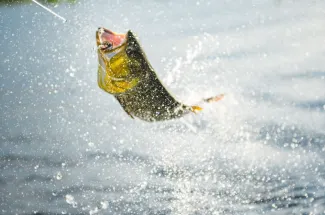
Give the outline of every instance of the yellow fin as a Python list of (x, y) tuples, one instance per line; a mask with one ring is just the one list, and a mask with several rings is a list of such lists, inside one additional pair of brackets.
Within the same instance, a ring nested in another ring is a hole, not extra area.
[(200, 111), (204, 109), (199, 106), (191, 106), (191, 111), (195, 113), (196, 113)]

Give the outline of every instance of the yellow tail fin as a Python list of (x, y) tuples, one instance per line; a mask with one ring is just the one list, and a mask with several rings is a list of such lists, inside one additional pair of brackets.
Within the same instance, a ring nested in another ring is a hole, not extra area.
[(199, 106), (191, 106), (191, 111), (195, 113), (196, 113), (200, 111), (204, 109)]

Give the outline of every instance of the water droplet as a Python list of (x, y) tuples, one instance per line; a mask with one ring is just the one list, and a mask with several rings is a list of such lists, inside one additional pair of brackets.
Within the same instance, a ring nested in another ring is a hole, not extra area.
[(58, 180), (61, 180), (62, 178), (62, 173), (60, 172), (58, 172), (56, 176), (57, 181)]
[(100, 202), (102, 210), (103, 209), (107, 209), (108, 207), (108, 202), (106, 201), (102, 202)]
[(89, 211), (89, 215), (93, 215), (99, 212), (98, 208), (97, 207), (94, 209)]
[(74, 198), (72, 195), (68, 194), (65, 196), (66, 201), (68, 204), (72, 204), (75, 203)]
[(76, 71), (76, 67), (75, 69), (74, 67), (70, 65), (70, 70), (74, 72)]

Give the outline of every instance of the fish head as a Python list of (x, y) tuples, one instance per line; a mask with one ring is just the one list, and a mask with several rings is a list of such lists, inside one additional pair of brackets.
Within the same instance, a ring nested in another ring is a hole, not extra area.
[(126, 43), (126, 34), (121, 34), (115, 33), (105, 28), (101, 27), (100, 26), (96, 32), (96, 41), (98, 49), (104, 52), (109, 52)]
[(127, 31), (127, 33), (123, 34), (115, 33), (105, 28), (100, 27), (96, 32), (96, 41), (98, 49), (98, 59), (99, 63), (98, 78), (98, 83), (101, 88), (108, 92), (112, 94), (123, 93), (131, 89), (138, 84), (141, 78), (140, 71), (144, 62), (142, 56), (142, 51), (138, 42), (136, 38), (131, 31)]
[(125, 51), (126, 54), (128, 58), (140, 60), (146, 60), (145, 54), (143, 52), (134, 34), (130, 30), (125, 33), (126, 34), (115, 33), (105, 28), (101, 27), (100, 26), (96, 32), (96, 41), (98, 49), (98, 53), (102, 55), (103, 56), (99, 56), (102, 57), (106, 56), (104, 60), (108, 61), (116, 54), (120, 52)]

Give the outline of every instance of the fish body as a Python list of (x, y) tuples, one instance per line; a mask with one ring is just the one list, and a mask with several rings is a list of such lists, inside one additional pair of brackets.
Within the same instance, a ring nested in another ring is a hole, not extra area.
[(181, 117), (186, 114), (201, 110), (200, 106), (189, 106), (175, 100), (162, 84), (154, 71), (134, 34), (130, 30), (125, 34), (116, 34), (104, 28), (99, 28), (96, 33), (96, 37), (98, 49), (98, 57), (99, 61), (98, 72), (98, 84), (100, 88), (114, 96), (118, 101), (127, 114), (133, 118), (136, 117), (146, 121), (159, 121), (168, 120)]

